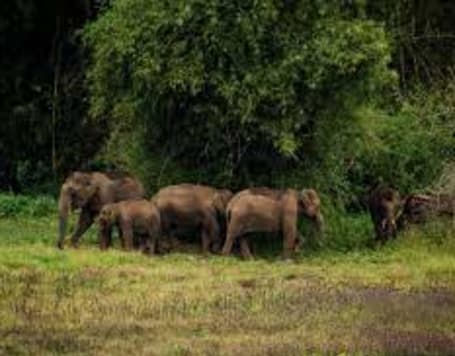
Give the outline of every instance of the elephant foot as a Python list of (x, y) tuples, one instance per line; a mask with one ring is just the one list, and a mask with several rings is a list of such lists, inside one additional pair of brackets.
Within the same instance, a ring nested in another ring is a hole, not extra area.
[(214, 244), (213, 244), (211, 248), (211, 252), (218, 255), (221, 253), (221, 248), (222, 248), (221, 244), (216, 243)]
[(251, 254), (249, 255), (243, 255), (242, 258), (243, 260), (248, 261), (252, 261), (254, 260), (254, 256)]
[(282, 262), (286, 264), (291, 264), (295, 261), (293, 259), (289, 257), (285, 258), (283, 256)]
[(284, 261), (293, 261), (293, 255), (290, 251), (286, 251), (282, 253), (281, 258)]
[(227, 257), (231, 254), (229, 252), (225, 251), (221, 251), (221, 254), (220, 255), (224, 257)]

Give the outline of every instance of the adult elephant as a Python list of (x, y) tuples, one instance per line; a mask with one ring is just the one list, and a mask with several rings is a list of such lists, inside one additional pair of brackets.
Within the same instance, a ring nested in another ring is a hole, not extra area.
[(61, 187), (58, 205), (59, 219), (59, 227), (57, 247), (62, 249), (65, 237), (67, 221), (70, 211), (81, 209), (77, 225), (71, 236), (72, 245), (77, 246), (80, 238), (92, 224), (103, 206), (107, 204), (126, 200), (141, 199), (145, 198), (145, 191), (142, 184), (137, 180), (125, 174), (119, 174), (95, 172), (73, 172), (65, 181)]
[(245, 235), (252, 232), (268, 232), (281, 233), (283, 237), (283, 258), (289, 258), (299, 244), (299, 236), (297, 227), (298, 217), (303, 216), (309, 218), (322, 233), (323, 223), (323, 217), (320, 207), (320, 198), (314, 189), (306, 189), (299, 191), (293, 189), (277, 190), (266, 188), (251, 188), (240, 192), (233, 197), (227, 206), (227, 233), (222, 255), (229, 255), (235, 240), (239, 237), (242, 256), (246, 258), (252, 257)]
[(161, 226), (163, 234), (170, 236), (188, 231), (194, 231), (201, 234), (202, 246), (203, 253), (209, 252), (210, 248), (215, 251), (219, 250), (221, 243), (221, 235), (225, 222), (225, 210), (228, 203), (233, 195), (231, 191), (223, 189), (217, 189), (209, 186), (189, 184), (181, 184), (166, 187), (158, 191), (151, 199), (157, 206), (161, 216)]

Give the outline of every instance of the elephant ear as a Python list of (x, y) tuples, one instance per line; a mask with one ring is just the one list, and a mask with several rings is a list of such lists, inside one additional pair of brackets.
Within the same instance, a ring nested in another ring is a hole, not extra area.
[(231, 191), (227, 190), (221, 190), (216, 193), (215, 194), (212, 201), (212, 204), (219, 214), (224, 215), (225, 213), (226, 208), (233, 195)]
[(323, 215), (321, 211), (321, 202), (319, 196), (315, 190), (311, 189), (305, 189), (300, 192), (299, 207), (300, 212), (302, 213), (313, 222), (316, 229), (319, 233), (320, 239), (319, 238), (320, 243), (323, 241), (324, 237), (325, 224)]
[(105, 206), (107, 207), (103, 208), (104, 214), (107, 221), (111, 224), (114, 222), (115, 218), (115, 216), (114, 211), (112, 206)]
[(109, 205), (105, 205), (105, 206), (101, 208), (100, 213), (99, 213), (97, 218), (97, 222), (102, 224), (103, 225), (110, 224), (108, 225), (112, 224), (113, 220), (113, 214), (112, 210)]
[(319, 196), (318, 195), (314, 189), (304, 189), (300, 192), (299, 207), (304, 214), (310, 217), (312, 217), (318, 214), (320, 209), (320, 205), (321, 205)]
[(81, 205), (85, 205), (89, 203), (94, 206), (101, 208), (100, 204), (99, 193), (100, 190), (99, 187), (91, 182), (86, 182), (79, 188), (78, 193), (78, 197), (81, 203)]

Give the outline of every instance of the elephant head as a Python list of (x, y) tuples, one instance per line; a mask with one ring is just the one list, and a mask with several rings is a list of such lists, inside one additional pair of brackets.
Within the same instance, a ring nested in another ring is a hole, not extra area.
[(103, 207), (100, 212), (98, 216), (97, 221), (100, 226), (104, 228), (111, 226), (115, 222), (116, 218), (116, 215), (112, 204), (108, 204)]
[(97, 185), (93, 184), (90, 174), (76, 172), (67, 178), (61, 188), (58, 205), (59, 221), (59, 232), (58, 247), (61, 248), (63, 247), (64, 236), (66, 231), (66, 226), (69, 213), (86, 205), (92, 197), (96, 195), (98, 189)]
[(321, 204), (320, 199), (316, 191), (312, 189), (304, 189), (298, 193), (298, 210), (300, 214), (305, 216), (313, 221), (318, 231), (322, 234), (324, 227), (324, 220), (323, 216), (321, 212)]

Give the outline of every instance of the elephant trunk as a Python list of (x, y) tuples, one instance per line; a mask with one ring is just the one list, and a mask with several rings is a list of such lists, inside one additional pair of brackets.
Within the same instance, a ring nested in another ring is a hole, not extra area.
[(59, 220), (58, 223), (58, 237), (57, 246), (59, 249), (63, 249), (63, 245), (66, 231), (67, 220), (71, 207), (71, 197), (68, 188), (64, 185), (61, 190), (58, 205)]

